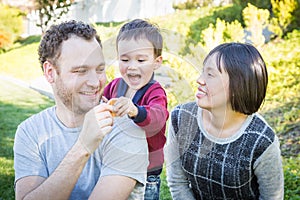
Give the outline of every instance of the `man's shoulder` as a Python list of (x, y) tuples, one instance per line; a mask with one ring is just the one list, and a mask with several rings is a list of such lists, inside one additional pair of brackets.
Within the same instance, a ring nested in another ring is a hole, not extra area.
[(129, 146), (134, 145), (132, 146), (143, 148), (141, 147), (145, 147), (145, 151), (147, 148), (147, 142), (145, 132), (142, 128), (138, 126), (130, 119), (126, 116), (122, 116), (124, 117), (118, 117), (114, 119), (114, 125), (112, 131), (107, 135), (102, 143), (104, 144), (106, 143), (110, 143), (122, 148), (125, 146), (123, 145)]
[(23, 121), (20, 125), (24, 124), (33, 123), (37, 123), (34, 125), (38, 126), (41, 122), (41, 119), (49, 119), (49, 115), (52, 118), (55, 113), (55, 106), (50, 107), (43, 110), (38, 113), (34, 114), (28, 118)]

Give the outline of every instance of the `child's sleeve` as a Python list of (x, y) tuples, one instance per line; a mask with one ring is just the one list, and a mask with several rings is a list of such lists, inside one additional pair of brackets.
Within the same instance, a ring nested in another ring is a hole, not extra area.
[(144, 129), (147, 133), (147, 137), (148, 137), (155, 134), (161, 130), (166, 124), (166, 122), (169, 116), (169, 113), (167, 109), (167, 97), (165, 92), (163, 88), (157, 83), (158, 84), (153, 84), (147, 91), (142, 99), (141, 105), (136, 105), (138, 109), (138, 114), (133, 120), (136, 124)]

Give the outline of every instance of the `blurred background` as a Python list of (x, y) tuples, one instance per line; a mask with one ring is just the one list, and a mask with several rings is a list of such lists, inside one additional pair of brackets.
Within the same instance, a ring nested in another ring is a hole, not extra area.
[[(102, 40), (107, 66), (108, 81), (119, 75), (116, 61), (115, 38), (120, 27), (129, 20), (137, 18), (148, 19), (159, 26), (164, 37), (163, 62), (163, 67), (156, 72), (156, 79), (161, 82), (167, 92), (169, 111), (177, 104), (194, 100), (195, 91), (197, 87), (196, 79), (199, 75), (205, 54), (219, 44), (226, 42), (246, 42), (251, 43), (259, 49), (267, 65), (269, 76), (269, 82), (266, 99), (262, 107), (259, 111), (273, 128), (280, 139), (285, 179), (285, 199), (300, 200), (300, 84), (300, 0), (142, 0), (21, 0), (0, 0), (0, 200), (14, 199), (14, 189), (13, 148), (14, 136), (17, 126), (21, 121), (47, 107), (54, 105), (51, 88), (44, 79), (37, 53), (39, 42), (43, 34), (51, 24), (72, 19), (83, 21), (92, 24), (98, 32)], [(161, 199), (171, 199), (165, 179), (165, 172), (163, 170)]]

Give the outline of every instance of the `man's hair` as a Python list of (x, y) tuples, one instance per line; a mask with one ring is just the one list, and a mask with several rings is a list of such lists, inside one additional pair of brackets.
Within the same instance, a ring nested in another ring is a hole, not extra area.
[(235, 43), (226, 43), (218, 46), (213, 49), (204, 60), (204, 64), (212, 55), (216, 55), (216, 64), (220, 72), (224, 71), (228, 73), (229, 79), (229, 97), (231, 104), (233, 110), (241, 113), (249, 115), (256, 112), (260, 107), (264, 100), (266, 93), (268, 81), (268, 75), (266, 66), (264, 61), (261, 55), (257, 49), (253, 46), (249, 44)]
[(158, 26), (151, 23), (145, 20), (139, 19), (135, 19), (123, 25), (120, 30), (117, 37), (117, 42), (116, 44), (118, 49), (118, 42), (121, 40), (130, 40), (132, 39), (137, 40), (142, 39), (146, 39), (153, 45), (154, 51), (154, 56), (156, 57), (161, 56), (162, 52), (163, 42), (162, 36), (158, 27)]
[(83, 38), (87, 40), (92, 40), (90, 39), (96, 38), (96, 39), (101, 47), (102, 47), (101, 41), (99, 36), (97, 34), (96, 30), (91, 26), (82, 22), (78, 22), (74, 20), (71, 20), (57, 25), (53, 25), (47, 30), (42, 39), (39, 46), (38, 52), (39, 56), (39, 60), (42, 68), (43, 70), (43, 62), (48, 61), (55, 65), (57, 64), (57, 60), (61, 54), (61, 50), (62, 42), (69, 39), (69, 38), (73, 36), (77, 36)]

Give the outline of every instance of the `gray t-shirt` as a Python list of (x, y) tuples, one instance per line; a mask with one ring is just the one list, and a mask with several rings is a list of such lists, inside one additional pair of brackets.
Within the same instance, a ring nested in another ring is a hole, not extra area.
[[(129, 199), (141, 199), (143, 195), (145, 181), (148, 163), (148, 150), (147, 143), (144, 131), (133, 122), (126, 116), (119, 118), (114, 118), (114, 124), (112, 132), (105, 136), (102, 142), (89, 159), (84, 168), (75, 187), (72, 192), (70, 199), (88, 199), (100, 176), (115, 175), (123, 175), (137, 180), (136, 186)], [(77, 128), (67, 128), (58, 119), (55, 112), (56, 107), (54, 106), (30, 117), (19, 125), (15, 135), (14, 154), (15, 184), (21, 178), (28, 176), (39, 176), (47, 178), (56, 168), (76, 141), (81, 130), (81, 127)]]

